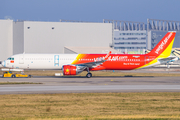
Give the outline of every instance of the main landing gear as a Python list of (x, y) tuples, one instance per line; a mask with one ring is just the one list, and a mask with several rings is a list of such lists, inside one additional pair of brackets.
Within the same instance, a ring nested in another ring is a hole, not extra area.
[(92, 77), (92, 73), (87, 73), (86, 77), (88, 78)]
[(87, 68), (87, 72), (88, 72), (86, 76), (88, 78), (92, 77), (92, 73), (90, 73), (89, 68)]

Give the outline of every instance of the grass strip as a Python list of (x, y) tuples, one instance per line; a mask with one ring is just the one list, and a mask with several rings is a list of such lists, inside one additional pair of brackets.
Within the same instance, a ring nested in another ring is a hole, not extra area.
[(0, 95), (0, 119), (20, 119), (22, 120), (27, 119), (32, 120), (36, 119), (40, 120), (44, 119), (51, 120), (66, 119), (75, 120), (73, 119), (83, 120), (87, 119), (88, 120), (104, 120), (135, 119), (180, 119), (180, 93), (178, 92), (148, 93), (150, 92), (146, 93), (81, 93), (59, 94), (31, 94), (25, 95), (27, 94), (17, 95)]
[(15, 84), (43, 84), (41, 83), (28, 82), (0, 82), (0, 85), (4, 85)]

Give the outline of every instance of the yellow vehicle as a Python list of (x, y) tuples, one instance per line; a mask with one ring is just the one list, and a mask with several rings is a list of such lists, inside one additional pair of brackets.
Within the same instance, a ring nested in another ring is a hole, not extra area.
[(2, 77), (10, 77), (14, 78), (18, 77), (18, 78), (22, 77), (25, 78), (23, 77), (29, 78), (33, 77), (31, 75), (27, 75), (23, 73), (19, 74), (15, 73), (14, 75), (11, 71), (6, 71), (4, 72)]

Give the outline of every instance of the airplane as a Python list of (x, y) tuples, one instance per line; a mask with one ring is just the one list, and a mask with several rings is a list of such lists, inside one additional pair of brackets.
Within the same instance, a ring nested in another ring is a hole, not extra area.
[(88, 78), (92, 77), (92, 73), (89, 71), (108, 70), (132, 70), (150, 67), (157, 65), (162, 64), (175, 58), (170, 56), (171, 51), (174, 41), (176, 33), (175, 31), (169, 31), (162, 39), (149, 53), (145, 54), (111, 54), (111, 50), (108, 54), (24, 54), (26, 53), (14, 55), (3, 61), (2, 64), (5, 67), (12, 69), (56, 69), (61, 70), (63, 71), (63, 75), (77, 75), (83, 71), (87, 71), (87, 73), (86, 77)]

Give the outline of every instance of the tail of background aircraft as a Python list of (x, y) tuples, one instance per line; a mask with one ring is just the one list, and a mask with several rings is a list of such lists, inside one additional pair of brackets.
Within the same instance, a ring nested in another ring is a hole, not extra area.
[(172, 31), (174, 32), (168, 32), (162, 39), (154, 48), (155, 49), (150, 50), (152, 51), (147, 54), (147, 55), (152, 56), (156, 56), (161, 58), (165, 58), (169, 56), (170, 56), (174, 41), (176, 33), (177, 32)]

